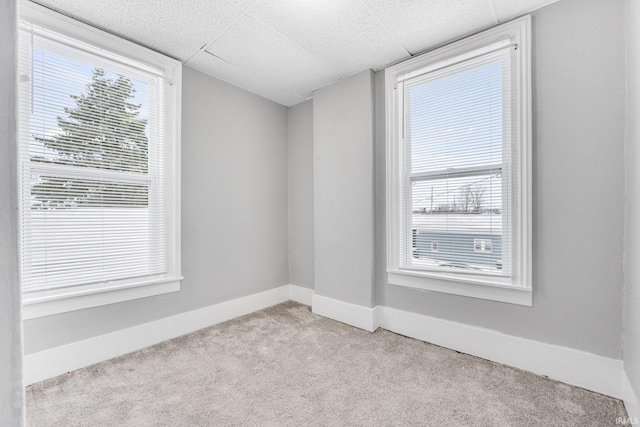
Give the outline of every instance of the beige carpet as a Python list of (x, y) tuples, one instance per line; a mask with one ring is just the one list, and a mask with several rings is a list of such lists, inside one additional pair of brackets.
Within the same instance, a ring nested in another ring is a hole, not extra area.
[(381, 330), (373, 334), (312, 314), (306, 306), (289, 302), (34, 385), (27, 388), (27, 418), (29, 426), (281, 426), (405, 426), (616, 426), (616, 417), (626, 416), (622, 403), (617, 400), (508, 367)]

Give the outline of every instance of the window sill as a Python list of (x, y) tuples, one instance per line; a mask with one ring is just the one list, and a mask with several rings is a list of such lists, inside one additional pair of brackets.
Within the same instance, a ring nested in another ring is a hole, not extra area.
[(23, 302), (22, 316), (23, 320), (42, 317), (89, 308), (157, 295), (179, 291), (181, 277), (176, 278), (166, 278), (124, 283), (106, 287), (98, 285), (92, 285), (38, 292), (24, 295)]
[(501, 283), (499, 278), (479, 278), (475, 276), (471, 277), (458, 274), (435, 273), (419, 271), (397, 270), (388, 270), (388, 283), (392, 285), (470, 297), (507, 303), (526, 306), (532, 306), (532, 293), (531, 288), (518, 287), (513, 285)]

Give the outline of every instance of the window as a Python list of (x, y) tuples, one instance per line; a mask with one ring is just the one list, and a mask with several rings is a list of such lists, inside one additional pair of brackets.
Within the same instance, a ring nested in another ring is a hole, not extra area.
[(21, 5), (19, 39), (20, 53), (19, 116), (20, 126), (19, 149), (21, 274), (26, 318), (35, 317), (179, 290), (180, 272), (179, 239), (179, 151), (181, 66), (178, 62), (26, 2)]
[(530, 17), (524, 17), (388, 68), (386, 72), (387, 124), (387, 188), (388, 278), (390, 284), (426, 289), (531, 306), (530, 231), (531, 224), (530, 153), (531, 148), (529, 53)]

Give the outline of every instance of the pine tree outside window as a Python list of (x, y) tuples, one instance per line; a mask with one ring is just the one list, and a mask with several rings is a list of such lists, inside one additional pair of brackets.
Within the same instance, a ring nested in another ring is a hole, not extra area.
[(19, 141), (21, 274), (26, 318), (45, 315), (179, 290), (180, 276), (179, 241), (179, 63), (149, 50), (100, 32), (34, 5), (25, 5), (21, 12), (20, 41), (20, 137)]

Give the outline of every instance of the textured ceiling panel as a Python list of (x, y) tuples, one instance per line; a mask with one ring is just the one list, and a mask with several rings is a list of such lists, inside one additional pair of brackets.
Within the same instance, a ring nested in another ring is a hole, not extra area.
[(124, 16), (130, 16), (141, 22), (140, 31), (150, 31), (160, 28), (162, 33), (173, 36), (187, 46), (189, 46), (189, 50), (180, 55), (180, 60), (187, 60), (201, 47), (216, 37), (232, 23), (241, 13), (239, 9), (223, 1), (199, 0), (179, 1), (137, 0), (133, 1), (127, 0), (110, 0), (109, 4), (118, 10)]
[(248, 12), (327, 64), (343, 76), (348, 76), (368, 68), (378, 69), (401, 58), (409, 57), (408, 52), (387, 32), (381, 28), (376, 17), (359, 1), (327, 0), (320, 2), (293, 0), (273, 0), (259, 3)]
[(432, 0), (428, 1), (420, 0), (363, 0), (379, 18), (386, 29), (398, 39), (409, 52), (415, 54), (491, 26), (497, 23), (491, 0)]
[(496, 12), (500, 21), (504, 21), (509, 19), (526, 13), (554, 2), (558, 0), (493, 0), (495, 5)]
[(274, 89), (287, 90), (297, 94), (304, 98), (311, 95), (312, 90), (325, 85), (340, 78), (340, 75), (332, 71), (321, 61), (258, 22), (249, 16), (244, 16), (205, 50), (235, 66), (237, 71), (258, 76), (256, 83), (272, 85)]
[(141, 21), (130, 15), (124, 14), (119, 10), (105, 3), (99, 1), (71, 0), (44, 0), (39, 3), (68, 16), (126, 39), (148, 47), (172, 57), (183, 60), (187, 53), (197, 51), (197, 47), (190, 46), (177, 37), (166, 34), (154, 25), (150, 25), (150, 21)]
[(233, 65), (225, 62), (205, 52), (200, 52), (189, 62), (189, 66), (206, 74), (212, 75), (221, 80), (286, 106), (294, 105), (306, 99), (285, 89), (280, 89), (271, 84), (266, 84), (260, 80), (259, 73), (247, 72), (245, 71), (241, 72)]

